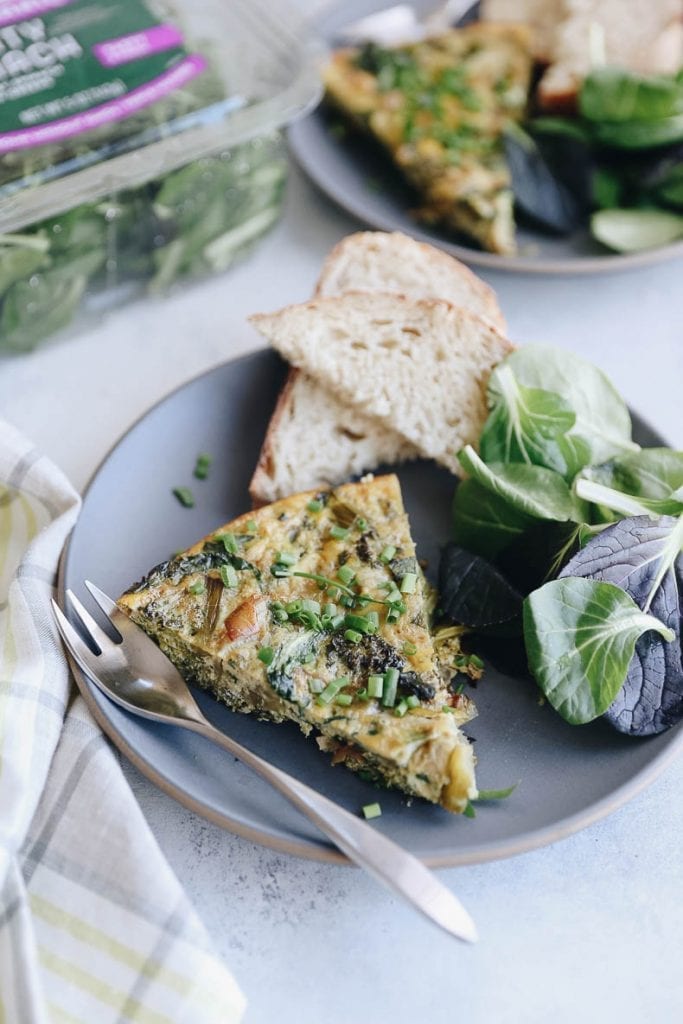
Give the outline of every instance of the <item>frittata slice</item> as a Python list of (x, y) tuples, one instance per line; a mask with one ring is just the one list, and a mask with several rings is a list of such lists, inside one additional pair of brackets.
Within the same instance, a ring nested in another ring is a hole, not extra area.
[(342, 113), (369, 132), (389, 152), (398, 168), (423, 197), (419, 218), (468, 235), (489, 251), (508, 254), (516, 250), (511, 184), (501, 136), (507, 122), (522, 120), (526, 108), (533, 64), (530, 32), (525, 26), (477, 23), (410, 45), (388, 49), (369, 44), (362, 48), (337, 50), (324, 72), (327, 99)]
[(295, 720), (306, 734), (315, 729), (321, 749), (333, 752), (333, 762), (368, 771), (378, 780), (460, 813), (477, 794), (472, 747), (459, 727), (475, 713), (470, 701), (450, 689), (438, 666), (429, 629), (425, 582), (416, 558), (397, 478), (391, 475), (343, 485), (331, 491), (302, 493), (241, 516), (183, 553), (157, 567), (119, 599), (119, 606), (156, 641), (187, 679), (197, 682), (233, 709), (276, 721)]

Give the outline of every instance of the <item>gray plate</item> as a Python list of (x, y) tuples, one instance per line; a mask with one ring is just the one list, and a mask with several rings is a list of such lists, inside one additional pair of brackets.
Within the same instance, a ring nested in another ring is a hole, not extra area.
[[(611, 811), (649, 782), (683, 744), (681, 728), (648, 740), (627, 739), (598, 723), (581, 729), (567, 725), (548, 706), (540, 707), (534, 686), (522, 678), (507, 677), (490, 668), (475, 693), (479, 716), (467, 729), (476, 740), (481, 788), (499, 788), (519, 780), (518, 790), (506, 801), (482, 807), (472, 822), (416, 800), (410, 807), (398, 792), (379, 791), (341, 767), (332, 768), (324, 755), (292, 725), (273, 725), (235, 714), (200, 692), (197, 700), (215, 726), (354, 812), (379, 798), (384, 813), (375, 825), (431, 864), (459, 864), (506, 856), (558, 839)], [(85, 494), (82, 511), (61, 562), (60, 593), (69, 586), (90, 606), (82, 581), (88, 577), (114, 596), (176, 550), (184, 548), (249, 507), (247, 488), (269, 417), (286, 370), (272, 352), (260, 352), (219, 367), (180, 388), (154, 407), (121, 439), (96, 472)], [(225, 752), (189, 732), (135, 718), (110, 702), (84, 677), (77, 678), (82, 692), (105, 732), (143, 772), (175, 798), (228, 829), (273, 847), (320, 859), (341, 859), (335, 849), (276, 793)], [(436, 568), (439, 546), (448, 539), (454, 478), (432, 463), (420, 462), (400, 468), (399, 475), (420, 556), (429, 560), (429, 572)], [(212, 453), (215, 462), (206, 482), (193, 480), (192, 469), (199, 452)], [(196, 495), (196, 508), (184, 509), (171, 494), (172, 487), (189, 484)], [(636, 433), (641, 442), (656, 443), (656, 436), (639, 424)]]
[[(419, 224), (410, 213), (418, 204), (414, 193), (405, 185), (386, 157), (375, 149), (361, 136), (349, 136), (341, 140), (330, 132), (330, 118), (321, 107), (310, 115), (289, 128), (289, 142), (293, 154), (310, 179), (330, 198), (365, 225), (384, 230), (398, 230), (435, 245), (468, 263), (508, 271), (547, 273), (591, 273), (647, 265), (683, 255), (683, 241), (632, 254), (610, 253), (591, 237), (587, 228), (569, 237), (558, 238), (518, 227), (519, 255), (505, 256), (484, 252), (469, 245), (465, 241)], [(326, 12), (315, 24), (317, 31), (333, 47), (338, 28), (346, 24), (390, 5), (392, 0), (351, 0)], [(434, 8), (436, 0), (410, 0), (417, 11), (428, 11)]]

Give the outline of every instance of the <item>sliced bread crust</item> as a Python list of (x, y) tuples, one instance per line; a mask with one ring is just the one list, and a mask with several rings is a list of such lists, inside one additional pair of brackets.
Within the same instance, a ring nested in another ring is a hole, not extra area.
[(485, 392), (490, 372), (514, 347), (494, 327), (467, 311), (442, 300), (417, 300), (382, 292), (355, 292), (336, 297), (320, 298), (270, 314), (253, 315), (251, 322), (290, 363), (306, 372), (333, 392), (342, 403), (361, 410), (398, 434), (424, 456), (436, 459), (455, 473), (461, 472), (456, 454), (464, 444), (476, 443), (487, 414)]
[(343, 239), (334, 247), (324, 262), (315, 292), (315, 296), (330, 296), (352, 291), (379, 291), (396, 293), (416, 298), (441, 298), (467, 309), (486, 320), (503, 333), (506, 329), (506, 324), (493, 290), (467, 267), (459, 261), (433, 246), (418, 241), (400, 232), (358, 232)]
[[(308, 375), (292, 367), (273, 412), (249, 490), (255, 507), (302, 490), (330, 486), (383, 464), (390, 465), (416, 458), (419, 452), (394, 431), (338, 399)], [(478, 313), (504, 333), (505, 322), (493, 290), (457, 260), (434, 247), (397, 232), (358, 232), (343, 239), (327, 256), (316, 289), (316, 296), (333, 296), (349, 291), (392, 291), (417, 298), (443, 298)]]
[(300, 482), (305, 480), (304, 489), (326, 488), (383, 464), (392, 465), (417, 457), (417, 450), (397, 434), (357, 410), (341, 402), (313, 379), (295, 368), (291, 368), (277, 401), (249, 490), (255, 507), (278, 500), (301, 489)]

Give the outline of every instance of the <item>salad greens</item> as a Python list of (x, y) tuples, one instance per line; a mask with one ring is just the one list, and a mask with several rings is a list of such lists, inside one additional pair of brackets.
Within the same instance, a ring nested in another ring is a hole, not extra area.
[[(571, 232), (590, 215), (591, 232), (597, 240), (615, 251), (631, 252), (663, 245), (683, 237), (683, 118), (683, 74), (648, 77), (610, 67), (600, 67), (586, 77), (578, 96), (578, 118), (534, 117), (526, 125), (531, 138), (515, 130), (507, 139), (515, 195), (521, 210), (542, 226), (561, 234)], [(567, 193), (575, 201), (572, 208), (565, 199)]]
[(551, 581), (527, 597), (524, 607), (524, 628), (529, 666), (541, 689), (555, 709), (571, 724), (585, 724), (607, 711), (622, 687), (635, 651), (636, 642), (643, 633), (654, 630), (671, 642), (675, 634), (654, 616), (641, 612), (634, 600), (618, 586), (590, 579), (570, 577)]
[(683, 607), (683, 453), (664, 448), (641, 449), (631, 438), (630, 416), (622, 399), (599, 369), (567, 353), (532, 345), (509, 355), (492, 374), (488, 388), (489, 414), (480, 437), (479, 452), (467, 445), (458, 456), (468, 476), (457, 488), (453, 505), (455, 546), (445, 549), (441, 572), (442, 608), (445, 618), (484, 632), (500, 626), (522, 632), (530, 671), (551, 704), (571, 723), (583, 723), (601, 715), (618, 730), (639, 736), (659, 732), (683, 718), (683, 666), (681, 654), (681, 615)]
[(278, 218), (286, 173), (279, 134), (245, 143), (222, 156), (206, 157), (132, 190), (122, 191), (99, 203), (79, 205), (66, 213), (36, 224), (22, 234), (0, 235), (0, 350), (27, 351), (71, 322), (88, 296), (125, 283), (144, 282), (152, 293), (164, 291), (181, 278), (192, 278), (225, 269), (235, 260)]

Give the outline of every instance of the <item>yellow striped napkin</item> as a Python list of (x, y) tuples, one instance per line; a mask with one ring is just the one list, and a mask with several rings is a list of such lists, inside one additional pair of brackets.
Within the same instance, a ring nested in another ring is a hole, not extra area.
[(245, 1002), (232, 976), (212, 950), (206, 934), (153, 837), (109, 747), (71, 683), (50, 610), (60, 549), (79, 512), (79, 498), (64, 476), (11, 427), (0, 420), (0, 1024), (104, 1024), (133, 1021), (137, 1024), (231, 1024), (241, 1019)]

